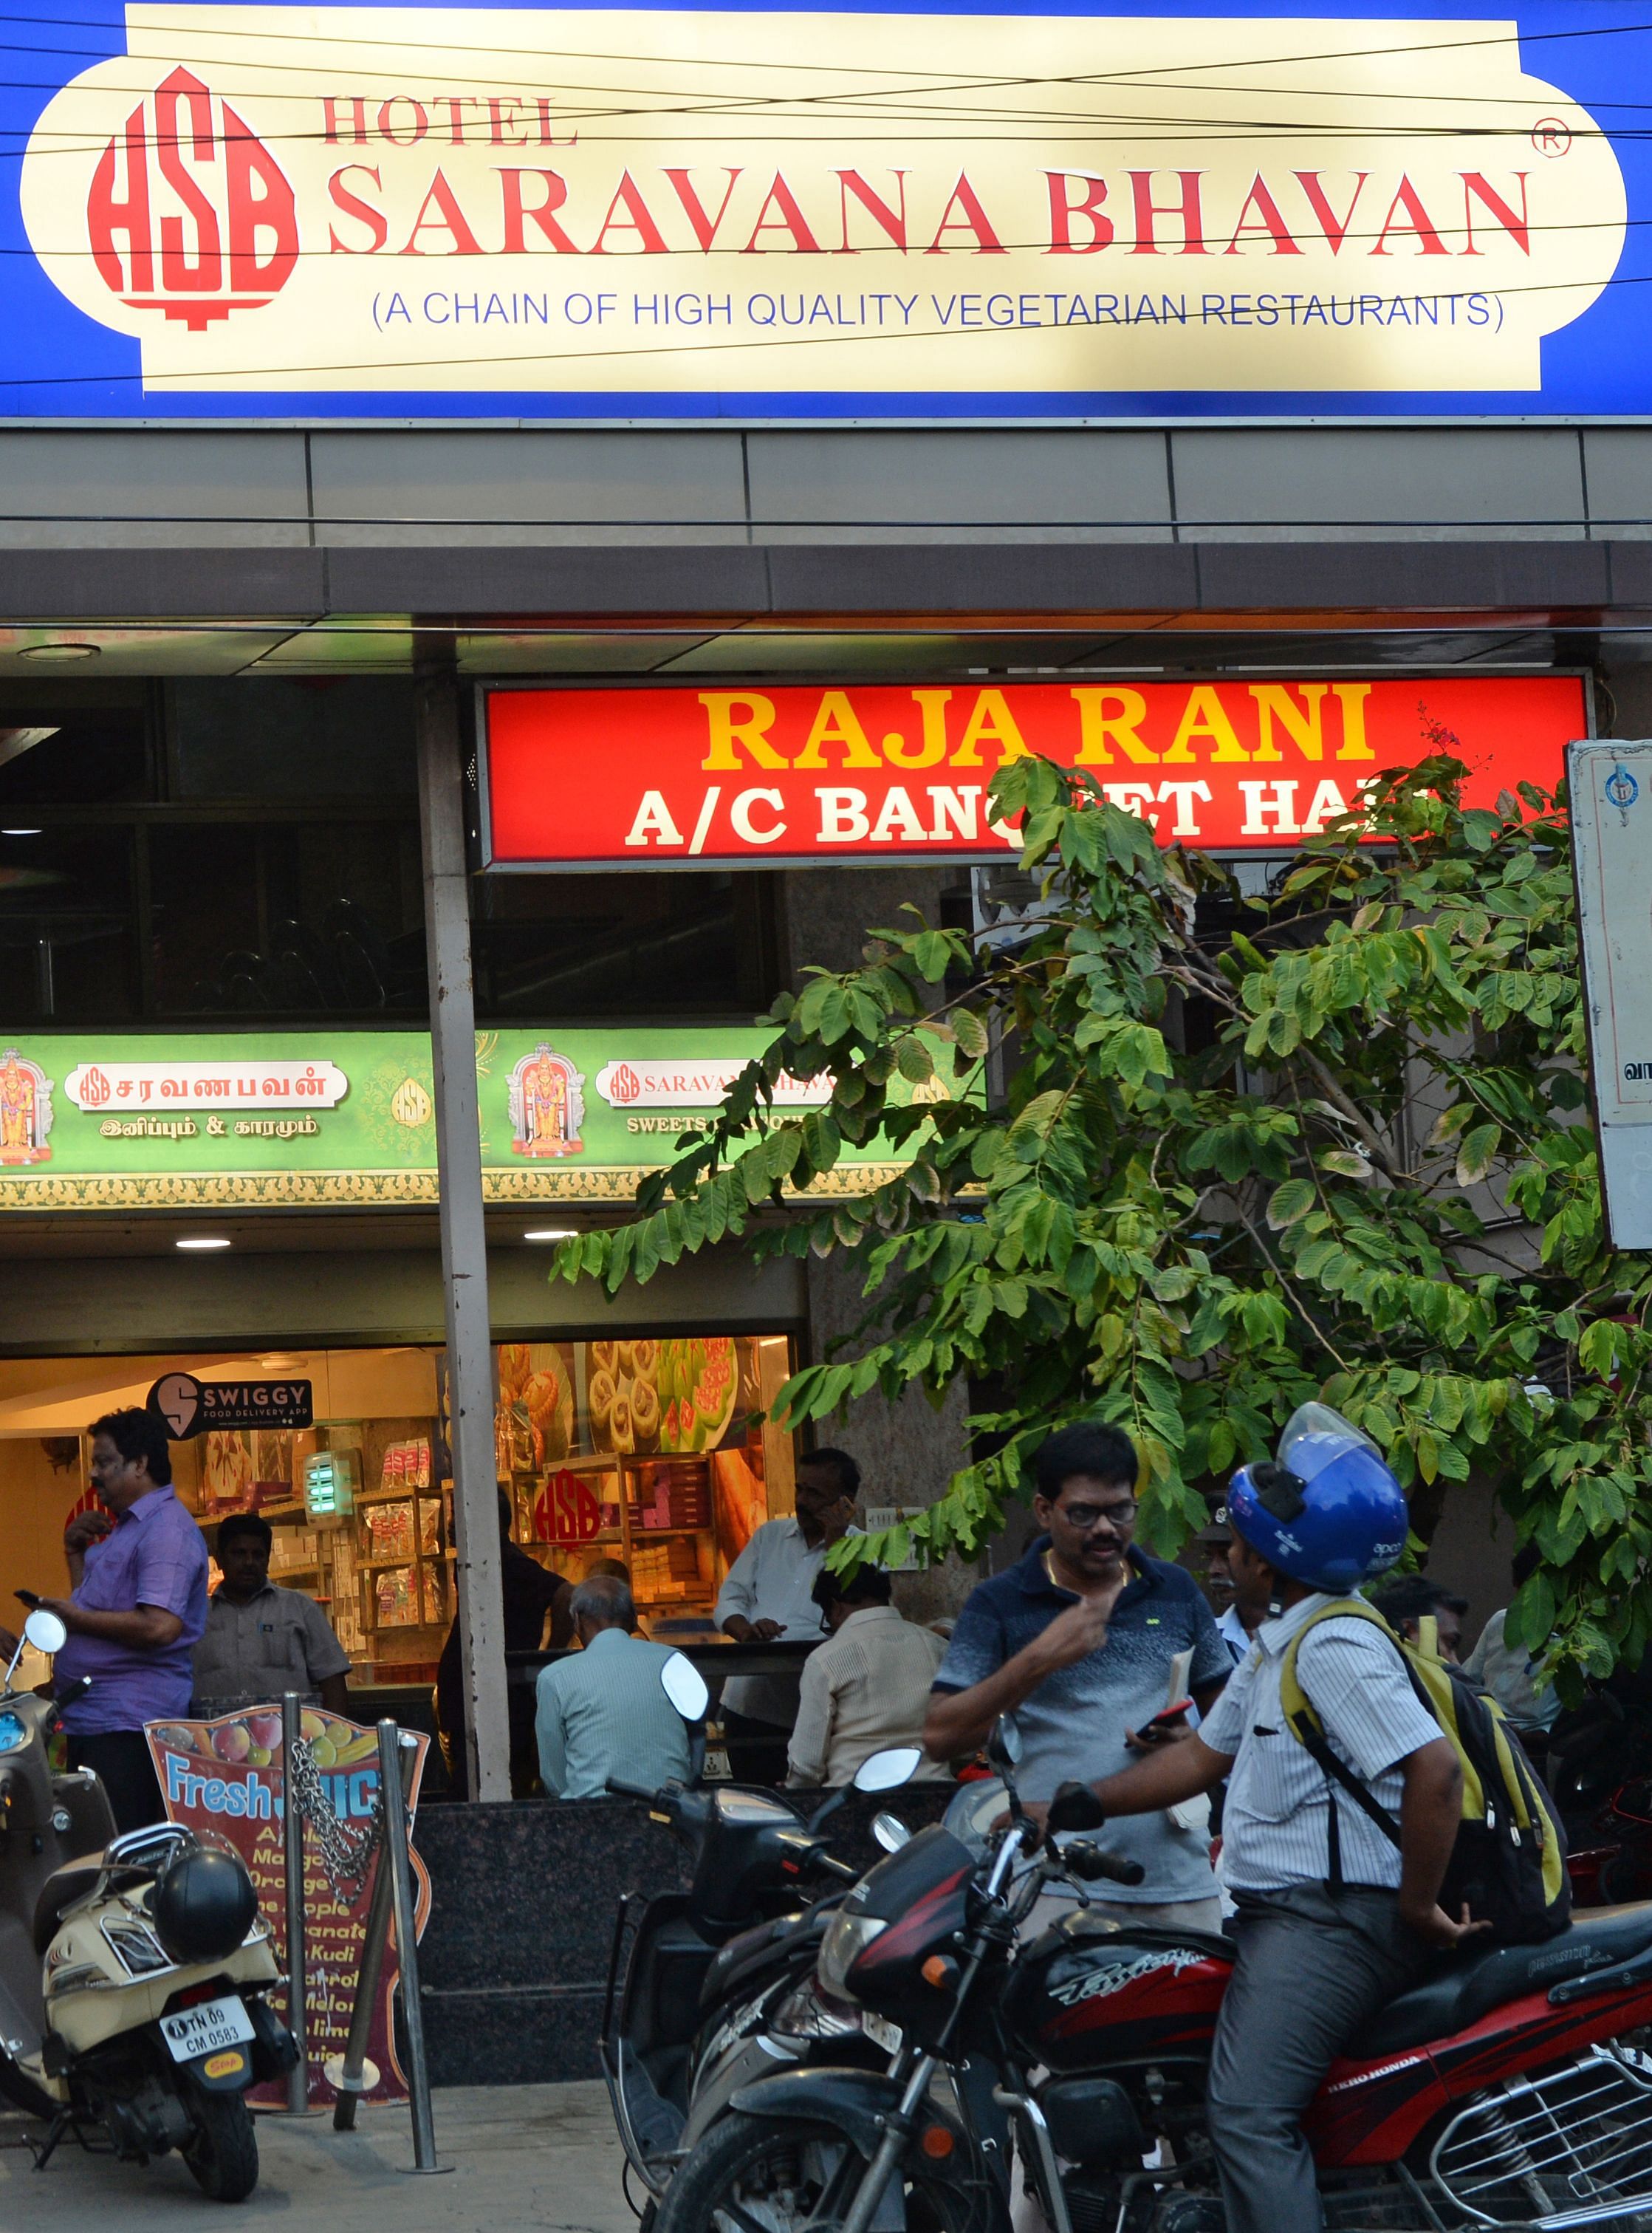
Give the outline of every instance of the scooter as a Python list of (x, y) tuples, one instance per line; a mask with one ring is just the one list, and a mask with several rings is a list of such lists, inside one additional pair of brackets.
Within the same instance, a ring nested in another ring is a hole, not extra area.
[[(1222, 1937), (1071, 1915), (1024, 1945), (1020, 1932), (1046, 1883), (1063, 1878), (1079, 1896), (1098, 1878), (1139, 1882), (1140, 1870), (1078, 1834), (1055, 1848), (1022, 1814), (1005, 1760), (1011, 1818), (979, 1857), (939, 1825), (875, 1868), (840, 1905), (824, 1936), (818, 1976), (825, 1994), (874, 2010), (903, 2030), (903, 2047), (883, 2075), (848, 2068), (788, 2070), (742, 2090), (728, 2115), (677, 2171), (661, 2217), (661, 2233), (758, 2223), (771, 2233), (828, 2224), (839, 2233), (921, 2226), (938, 2233), (1008, 2233), (1014, 2154), (1053, 2233), (1206, 2233), (1226, 2223), (1206, 2119), (1206, 2080), (1213, 2036), (1234, 1957)], [(1304, 2121), (1331, 2226), (1561, 2230), (1639, 2219), (1652, 2212), (1652, 2056), (1640, 2042), (1652, 2017), (1652, 1904), (1581, 1919), (1547, 1942), (1463, 1953), (1382, 2009), (1328, 2074)], [(1102, 1825), (1094, 1791), (1075, 1783), (1056, 1794), (1048, 1827), (1077, 1834)]]
[(35, 2158), (42, 2169), (65, 2134), (101, 2132), (118, 2158), (143, 2164), (175, 2148), (209, 2199), (242, 2201), (257, 2183), (257, 2141), (244, 2095), (251, 2084), (283, 2076), (296, 2064), (296, 2045), (266, 1995), (283, 1982), (246, 1868), (231, 1850), (204, 1846), (188, 1830), (164, 1823), (116, 1837), (103, 1787), (88, 1772), (54, 1775), (46, 1749), (62, 1703), (12, 1688), (24, 1643), (49, 1657), (61, 1649), (68, 1632), (54, 1613), (34, 1610), (0, 1685), (0, 2092), (48, 2126)]
[[(658, 1790), (610, 1778), (610, 1792), (643, 1799), (693, 1859), (688, 1892), (621, 1897), (612, 1943), (600, 2056), (627, 2162), (651, 2198), (642, 2208), (646, 2228), (683, 2151), (696, 2141), (751, 2074), (832, 2048), (841, 2060), (844, 2033), (861, 2031), (859, 2011), (846, 2021), (815, 2018), (812, 1976), (829, 1910), (857, 1872), (833, 1856), (821, 1831), (847, 1795), (839, 1791), (806, 1816), (789, 1797), (764, 1787), (698, 1784), (704, 1743), (697, 1735), (691, 1748), (691, 1782)], [(661, 1670), (662, 1688), (692, 1729), (703, 1723), (710, 1695), (693, 1663), (678, 1653)], [(856, 1774), (855, 1789), (885, 1791), (907, 1782), (922, 1758), (914, 1747), (874, 1754)], [(874, 1833), (887, 1847), (907, 1834), (894, 1817), (880, 1817)], [(779, 2016), (794, 2028), (777, 2038), (770, 2026)]]

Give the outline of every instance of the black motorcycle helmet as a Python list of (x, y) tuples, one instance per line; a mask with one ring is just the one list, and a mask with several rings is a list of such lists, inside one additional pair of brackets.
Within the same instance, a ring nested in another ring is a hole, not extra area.
[(166, 1952), (179, 1964), (199, 1964), (225, 1959), (242, 1944), (258, 1911), (256, 1894), (246, 1868), (237, 1856), (226, 1851), (196, 1848), (179, 1855), (156, 1880), (150, 1904), (156, 1931)]

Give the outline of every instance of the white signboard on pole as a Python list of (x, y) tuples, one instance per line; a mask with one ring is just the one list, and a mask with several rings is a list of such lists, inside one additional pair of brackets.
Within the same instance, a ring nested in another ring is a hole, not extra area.
[(1652, 1250), (1652, 740), (1570, 743), (1567, 752), (1580, 938), (1604, 1206), (1610, 1240), (1618, 1249)]

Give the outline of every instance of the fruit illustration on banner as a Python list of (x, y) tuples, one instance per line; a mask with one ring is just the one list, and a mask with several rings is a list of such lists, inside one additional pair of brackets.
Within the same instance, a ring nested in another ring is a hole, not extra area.
[[(284, 1776), (281, 1712), (270, 1704), (213, 1718), (152, 1723), (145, 1729), (169, 1819), (189, 1826), (207, 1844), (230, 1845), (245, 1860), (280, 1963), (285, 1967)], [(307, 1822), (305, 1883), (309, 2102), (321, 2106), (335, 2098), (322, 2067), (344, 2051), (364, 1941), (373, 1868), (383, 1864), (383, 1848), (359, 1882), (337, 1885), (328, 1875), (321, 1838)], [(379, 1793), (377, 1731), (318, 1709), (305, 1708), (300, 1727), (330, 1809), (345, 1829), (359, 1831), (375, 1813)], [(367, 2054), (380, 2074), (366, 2098), (386, 2102), (406, 2100), (406, 2080), (397, 2054), (391, 2015), (397, 1967), (393, 1937), (386, 1952)], [(421, 1936), (430, 1905), (429, 1873), (413, 1852), (418, 1924)], [(419, 1735), (409, 1796), (410, 1813), (415, 1808), (429, 1740)], [(253, 2100), (285, 2100), (284, 2080), (252, 2095)]]

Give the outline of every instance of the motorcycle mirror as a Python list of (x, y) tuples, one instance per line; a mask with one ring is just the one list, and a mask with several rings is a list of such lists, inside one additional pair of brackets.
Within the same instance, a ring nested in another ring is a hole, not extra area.
[(1001, 1774), (1018, 1764), (1024, 1748), (1018, 1724), (1011, 1715), (1005, 1714), (997, 1720), (985, 1747), (989, 1761)]
[(37, 1608), (29, 1613), (23, 1626), (23, 1637), (28, 1644), (45, 1656), (53, 1656), (62, 1650), (68, 1638), (68, 1630), (61, 1617), (42, 1608)]
[(862, 1793), (876, 1793), (894, 1789), (909, 1781), (923, 1760), (922, 1750), (916, 1747), (901, 1747), (875, 1753), (862, 1762), (853, 1778), (854, 1788)]
[(673, 1652), (660, 1669), (660, 1682), (670, 1702), (684, 1720), (693, 1724), (705, 1720), (710, 1703), (710, 1692), (704, 1680), (690, 1661), (681, 1652)]
[(912, 1831), (896, 1817), (887, 1812), (881, 1812), (874, 1819), (871, 1827), (874, 1839), (887, 1853), (894, 1853), (911, 1839)]

